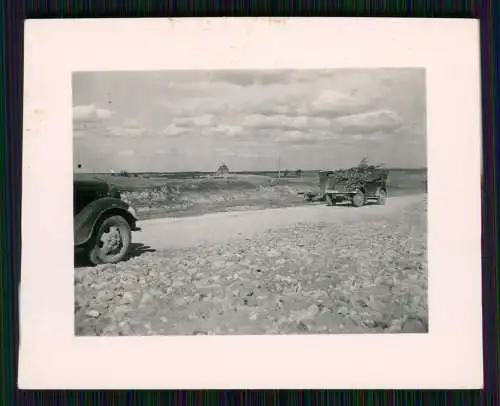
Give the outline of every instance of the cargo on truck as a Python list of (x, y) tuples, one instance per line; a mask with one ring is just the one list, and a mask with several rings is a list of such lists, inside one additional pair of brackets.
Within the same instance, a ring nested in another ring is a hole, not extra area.
[(385, 204), (389, 186), (389, 171), (382, 165), (370, 165), (360, 164), (359, 166), (347, 169), (324, 171), (319, 171), (319, 192), (308, 191), (304, 193), (304, 198), (308, 201), (325, 201), (330, 206), (343, 202), (350, 202), (353, 207), (360, 207), (371, 201), (381, 205)]

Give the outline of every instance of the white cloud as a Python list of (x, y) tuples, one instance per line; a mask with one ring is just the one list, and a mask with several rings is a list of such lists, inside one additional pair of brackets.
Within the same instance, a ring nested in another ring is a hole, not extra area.
[(395, 112), (390, 110), (377, 110), (358, 114), (354, 114), (340, 117), (335, 120), (334, 123), (342, 132), (350, 132), (361, 133), (368, 132), (372, 133), (381, 130), (387, 130), (389, 131), (394, 130), (400, 126), (402, 122), (402, 118)]
[(263, 154), (255, 151), (238, 151), (238, 152), (233, 155), (237, 155), (235, 156), (242, 158), (259, 158), (263, 156)]
[(123, 156), (132, 156), (134, 155), (134, 151), (132, 150), (123, 150), (125, 151), (120, 151), (118, 155)]
[(272, 139), (276, 142), (294, 144), (316, 144), (319, 142), (326, 142), (338, 140), (340, 138), (338, 134), (329, 130), (317, 130), (313, 128), (311, 129), (303, 129), (280, 131), (276, 131), (273, 135)]
[(288, 130), (290, 131), (285, 131), (281, 133), (275, 137), (275, 140), (279, 142), (284, 142), (282, 141), (289, 142), (300, 141), (313, 140), (317, 137), (310, 133), (297, 130)]
[(299, 116), (279, 115), (273, 115), (251, 114), (244, 118), (242, 125), (246, 127), (276, 128), (306, 129), (307, 128), (328, 128), (331, 123), (329, 119), (318, 117)]
[(174, 119), (174, 123), (192, 126), (201, 127), (208, 126), (212, 124), (214, 116), (211, 114), (203, 114), (203, 115), (187, 117), (179, 117)]
[(302, 151), (306, 150), (310, 151), (312, 147), (313, 149), (318, 147), (318, 145), (317, 144), (305, 143), (302, 143), (298, 144), (293, 144), (289, 146), (290, 149), (294, 151)]
[(97, 108), (93, 103), (89, 105), (82, 105), (73, 107), (73, 120), (78, 121), (106, 120), (111, 118), (113, 116), (113, 112), (110, 110)]
[(238, 113), (251, 111), (283, 114), (289, 112), (290, 108), (296, 106), (296, 101), (301, 100), (310, 93), (310, 88), (302, 84), (290, 83), (279, 83), (253, 84), (247, 83), (246, 85), (231, 83), (227, 81), (210, 79), (189, 82), (183, 81), (172, 85), (176, 90), (177, 100), (161, 100), (160, 104), (171, 114), (184, 114), (189, 115), (213, 113), (217, 114), (229, 112)]
[(171, 124), (165, 128), (161, 131), (161, 134), (167, 136), (173, 136), (181, 134), (187, 131), (187, 129), (182, 127), (177, 126), (175, 123), (173, 124)]
[(232, 136), (239, 134), (243, 132), (243, 127), (237, 125), (233, 125), (219, 124), (211, 129), (211, 131), (217, 133)]
[(117, 125), (106, 128), (106, 135), (110, 136), (123, 137), (139, 137), (144, 135), (147, 133), (147, 129), (140, 126), (138, 120), (131, 118), (124, 120), (123, 125)]
[(124, 125), (125, 127), (132, 128), (138, 128), (140, 127), (138, 122), (137, 120), (132, 118), (133, 119), (129, 119), (125, 120)]
[(147, 131), (145, 128), (129, 128), (121, 126), (114, 126), (106, 128), (106, 135), (110, 136), (123, 137), (139, 137), (145, 135)]
[(301, 109), (305, 112), (328, 113), (337, 113), (345, 111), (351, 111), (355, 109), (359, 109), (365, 107), (366, 103), (362, 100), (349, 94), (333, 90), (325, 90), (309, 105), (303, 105)]
[(222, 156), (227, 157), (232, 157), (238, 155), (235, 152), (231, 151), (221, 151), (218, 153)]

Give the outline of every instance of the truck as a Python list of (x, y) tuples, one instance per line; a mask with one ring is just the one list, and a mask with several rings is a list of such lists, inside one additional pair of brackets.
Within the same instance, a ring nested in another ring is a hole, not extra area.
[(389, 185), (389, 171), (381, 165), (373, 166), (364, 165), (344, 170), (319, 171), (319, 193), (315, 193), (311, 191), (304, 193), (305, 199), (309, 201), (317, 200), (326, 201), (327, 205), (332, 206), (338, 203), (348, 201), (355, 207), (360, 207), (366, 204), (370, 201), (374, 201), (381, 205), (385, 204)]

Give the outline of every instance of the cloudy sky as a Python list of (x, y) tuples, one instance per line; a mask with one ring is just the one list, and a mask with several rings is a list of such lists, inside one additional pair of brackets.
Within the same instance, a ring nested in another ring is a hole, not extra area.
[(361, 69), (357, 70), (299, 71), (172, 71), (150, 72), (83, 72), (73, 74), (73, 129), (75, 157), (86, 171), (106, 172), (110, 170), (147, 171), (214, 171), (222, 161), (233, 170), (272, 170), (277, 168), (278, 158), (282, 169), (322, 169), (354, 166), (365, 156), (373, 163), (383, 163), (391, 167), (426, 167), (425, 73), (423, 69)]

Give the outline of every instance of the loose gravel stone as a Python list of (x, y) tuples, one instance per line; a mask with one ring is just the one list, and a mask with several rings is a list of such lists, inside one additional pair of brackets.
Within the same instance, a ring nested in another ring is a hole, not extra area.
[(92, 318), (96, 318), (99, 317), (100, 313), (98, 311), (94, 310), (89, 310), (84, 314), (87, 316)]
[(221, 244), (205, 244), (190, 248), (171, 249), (143, 255), (118, 264), (75, 269), (75, 327), (77, 335), (167, 335), (333, 333), (418, 333), (427, 332), (427, 203), (424, 199), (396, 213), (384, 215), (368, 210), (357, 218), (350, 218), (338, 224), (301, 223), (260, 233), (253, 238), (239, 237)]

